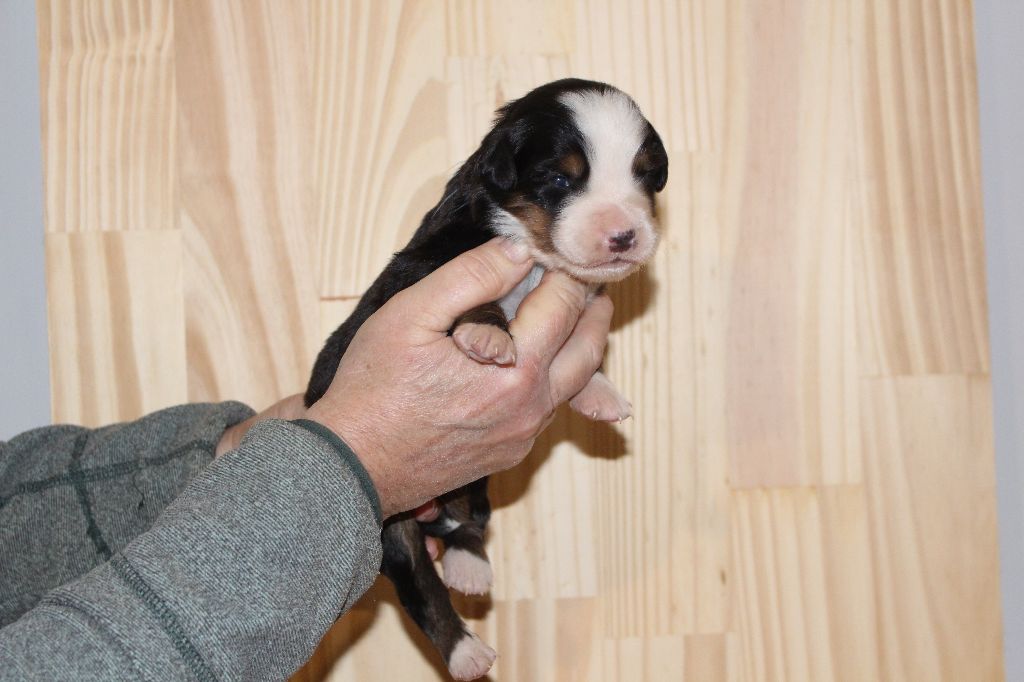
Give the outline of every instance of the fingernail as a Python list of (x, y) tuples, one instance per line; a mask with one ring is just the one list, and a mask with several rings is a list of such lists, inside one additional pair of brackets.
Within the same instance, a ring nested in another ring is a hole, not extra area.
[(507, 257), (514, 263), (524, 263), (529, 257), (529, 250), (524, 243), (507, 239), (502, 239), (502, 248)]

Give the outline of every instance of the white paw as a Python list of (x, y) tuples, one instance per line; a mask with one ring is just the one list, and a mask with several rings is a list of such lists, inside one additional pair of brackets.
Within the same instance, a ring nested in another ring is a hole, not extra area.
[(448, 667), (451, 674), (456, 680), (472, 680), (483, 676), (490, 670), (496, 658), (496, 652), (484, 643), (475, 635), (468, 632), (456, 645), (449, 658)]
[(465, 550), (454, 548), (446, 551), (442, 559), (442, 563), (445, 585), (464, 594), (478, 595), (484, 594), (490, 590), (493, 578), (492, 568), (487, 560)]
[(456, 327), (452, 334), (452, 338), (458, 347), (469, 357), (478, 362), (485, 364), (512, 365), (515, 363), (515, 348), (513, 340), (508, 333), (493, 325), (489, 324), (464, 322)]
[(609, 422), (622, 421), (632, 416), (632, 405), (619, 392), (606, 376), (600, 372), (596, 372), (581, 392), (570, 401), (571, 408), (592, 420)]

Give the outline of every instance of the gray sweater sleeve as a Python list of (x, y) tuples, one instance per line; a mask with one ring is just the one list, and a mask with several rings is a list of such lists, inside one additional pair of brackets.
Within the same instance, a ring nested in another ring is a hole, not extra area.
[(252, 409), (235, 401), (211, 404), (189, 404), (160, 410), (134, 421), (93, 429), (67, 425), (38, 428), (0, 444), (0, 628), (34, 606), (46, 592), (83, 575), (125, 547), (132, 539), (149, 528), (160, 513), (213, 458), (215, 446), (226, 428), (253, 415)]
[(282, 679), (303, 664), (333, 621), (354, 603), (375, 579), (381, 560), (379, 501), (358, 460), (337, 437), (310, 424), (271, 420), (254, 425), (240, 447), (209, 465), (146, 531), (107, 561), (77, 581), (48, 593), (36, 608), (0, 631), (0, 679), (148, 680)]

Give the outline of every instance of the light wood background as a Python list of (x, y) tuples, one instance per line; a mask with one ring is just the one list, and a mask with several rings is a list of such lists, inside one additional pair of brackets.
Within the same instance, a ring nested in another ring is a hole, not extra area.
[[(489, 543), (497, 580), (489, 600), (457, 600), (480, 634), (499, 651), (494, 680), (998, 680), (1002, 664), (972, 10), (963, 0), (534, 0), (513, 2), (458, 0), (39, 0), (53, 418), (96, 425), (185, 401), (241, 399), (258, 408), (302, 388), (317, 347), (441, 193), (444, 180), (478, 143), (496, 106), (542, 82), (569, 74), (610, 81), (634, 95), (671, 148), (671, 180), (661, 202), (665, 239), (652, 269), (614, 289), (618, 317), (606, 367), (636, 405), (637, 418), (613, 430), (566, 415), (545, 436), (526, 465), (493, 480), (496, 511)], [(396, 607), (392, 589), (380, 583), (330, 634), (296, 680), (439, 679), (441, 663)]]

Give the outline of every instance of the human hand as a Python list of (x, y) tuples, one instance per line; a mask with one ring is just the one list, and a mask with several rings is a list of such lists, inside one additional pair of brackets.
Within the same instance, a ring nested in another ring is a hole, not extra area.
[(329, 390), (305, 415), (335, 431), (361, 459), (377, 489), (385, 517), (413, 508), (438, 495), (521, 462), (537, 437), (552, 419), (556, 407), (579, 392), (601, 364), (612, 312), (611, 300), (601, 295), (586, 306), (587, 286), (561, 273), (548, 272), (538, 287), (524, 300), (510, 329), (516, 344), (515, 366), (480, 365), (466, 356), (447, 334), (455, 319), (472, 308), (502, 298), (525, 276), (533, 265), (525, 253), (501, 238), (463, 254), (394, 297), (364, 323), (349, 345)]

